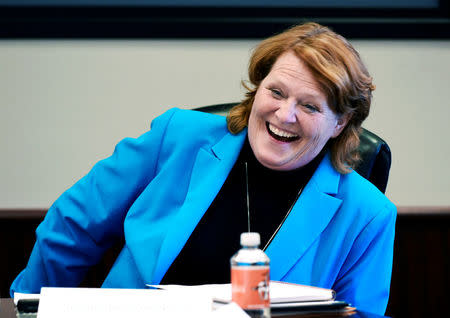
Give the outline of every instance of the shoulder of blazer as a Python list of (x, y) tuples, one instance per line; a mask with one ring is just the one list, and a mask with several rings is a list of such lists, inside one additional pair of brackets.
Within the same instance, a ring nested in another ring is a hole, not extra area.
[(173, 112), (169, 122), (166, 127), (165, 138), (169, 140), (186, 142), (198, 144), (209, 144), (209, 145), (217, 143), (222, 137), (230, 133), (227, 128), (226, 119), (224, 116), (217, 115), (190, 110), (174, 108), (167, 112)]
[(350, 201), (353, 208), (364, 210), (373, 217), (374, 216), (382, 211), (391, 211), (392, 213), (396, 213), (396, 206), (374, 185), (355, 171), (349, 172), (351, 173), (341, 175), (339, 189), (337, 196), (344, 201)]
[(171, 121), (178, 124), (192, 124), (186, 126), (190, 127), (203, 128), (218, 127), (226, 129), (226, 117), (221, 115), (207, 113), (193, 110), (174, 108), (167, 112), (174, 112)]

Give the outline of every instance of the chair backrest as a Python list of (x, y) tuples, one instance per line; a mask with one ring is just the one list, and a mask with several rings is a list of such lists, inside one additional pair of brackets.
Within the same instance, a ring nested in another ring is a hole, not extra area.
[[(363, 128), (360, 135), (360, 144), (358, 149), (361, 156), (361, 161), (355, 169), (358, 173), (376, 186), (381, 191), (385, 193), (388, 180), (391, 163), (391, 152), (389, 147), (386, 142), (375, 134), (366, 129)], [(234, 106), (238, 103), (226, 103), (224, 104), (219, 104), (193, 108), (193, 110), (222, 115), (225, 115)]]

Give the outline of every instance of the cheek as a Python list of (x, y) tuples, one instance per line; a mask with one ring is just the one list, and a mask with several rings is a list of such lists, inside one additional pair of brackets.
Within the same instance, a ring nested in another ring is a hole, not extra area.
[(274, 111), (277, 109), (278, 105), (277, 106), (278, 101), (268, 96), (263, 92), (258, 92), (255, 97), (254, 104), (253, 102), (253, 107), (255, 111), (258, 115), (265, 115)]
[(260, 128), (265, 127), (265, 122), (268, 118), (268, 114), (270, 114), (270, 109), (264, 104), (255, 100), (252, 109), (250, 113), (248, 125), (249, 131), (252, 129), (257, 130), (262, 129)]
[(319, 134), (320, 136), (320, 121), (313, 117), (303, 117), (300, 124), (304, 135), (311, 138), (316, 138)]
[(257, 125), (257, 114), (258, 112), (256, 108), (254, 107), (253, 107), (250, 113), (248, 123), (248, 128), (249, 132), (254, 129)]
[(253, 108), (251, 111), (248, 122), (248, 137), (251, 143), (254, 143), (257, 138), (258, 135), (260, 135), (261, 128), (262, 126), (260, 117), (258, 114), (257, 109)]
[(306, 122), (302, 125), (306, 134), (310, 137), (312, 141), (319, 143), (322, 141), (326, 141), (331, 137), (334, 130), (331, 122), (324, 120), (310, 119), (310, 120)]

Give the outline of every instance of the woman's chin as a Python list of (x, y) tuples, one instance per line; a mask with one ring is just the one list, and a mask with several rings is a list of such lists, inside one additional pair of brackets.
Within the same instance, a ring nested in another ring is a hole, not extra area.
[(262, 158), (257, 158), (260, 163), (267, 168), (274, 170), (290, 170), (290, 164), (286, 159), (275, 157), (260, 157)]

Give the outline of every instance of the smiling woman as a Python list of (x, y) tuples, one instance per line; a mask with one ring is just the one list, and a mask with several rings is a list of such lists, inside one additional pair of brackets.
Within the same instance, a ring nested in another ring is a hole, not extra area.
[(347, 123), (349, 116), (339, 116), (330, 109), (325, 93), (323, 93), (319, 84), (303, 62), (293, 53), (293, 52), (288, 51), (277, 59), (268, 75), (264, 79), (257, 90), (250, 115), (248, 126), (248, 136), (253, 152), (260, 163), (269, 168), (276, 170), (292, 170), (308, 164), (323, 148), (330, 138), (334, 138), (338, 136)]
[(78, 286), (87, 272), (115, 241), (124, 241), (122, 249), (103, 283), (102, 287), (145, 288), (146, 284), (197, 284), (230, 282), (230, 258), (239, 248), (239, 234), (249, 230), (260, 233), (262, 245), (271, 261), (271, 279), (335, 289), (338, 299), (347, 301), (360, 309), (381, 314), (385, 311), (389, 294), (396, 207), (374, 186), (351, 168), (357, 158), (356, 150), (360, 125), (369, 112), (373, 87), (372, 80), (357, 53), (345, 39), (325, 27), (312, 23), (294, 27), (264, 41), (256, 48), (250, 61), (248, 92), (243, 102), (232, 109), (227, 118), (189, 110), (172, 109), (153, 120), (151, 130), (136, 139), (126, 138), (117, 145), (113, 155), (97, 163), (90, 172), (57, 199), (36, 231), (36, 242), (27, 266), (13, 282), (10, 292), (38, 292), (42, 286)]
[[(330, 143), (333, 164), (338, 171), (345, 173), (355, 166), (359, 159), (359, 155), (356, 150), (359, 143), (359, 131), (362, 123), (368, 115), (373, 91), (375, 87), (372, 83), (372, 79), (356, 51), (347, 40), (326, 28), (314, 23), (295, 27), (287, 31), (264, 41), (257, 47), (251, 58), (249, 68), (249, 79), (253, 87), (248, 89), (247, 99), (233, 109), (228, 116), (228, 128), (235, 133), (240, 132), (247, 124), (247, 118), (255, 102), (262, 99), (261, 86), (269, 90), (276, 100), (287, 99), (287, 103), (297, 102), (306, 113), (315, 114), (312, 118), (320, 118), (316, 113), (320, 114), (332, 121), (336, 121), (336, 131), (321, 141), (317, 140), (318, 144), (315, 150), (320, 150), (331, 137)], [(317, 155), (317, 151), (303, 159), (303, 164), (308, 162)], [(288, 88), (301, 95), (288, 98)], [(252, 130), (249, 126), (249, 136)], [(303, 165), (299, 163), (296, 167)]]

